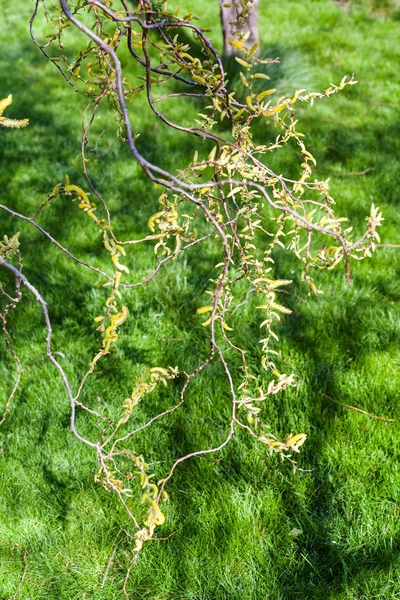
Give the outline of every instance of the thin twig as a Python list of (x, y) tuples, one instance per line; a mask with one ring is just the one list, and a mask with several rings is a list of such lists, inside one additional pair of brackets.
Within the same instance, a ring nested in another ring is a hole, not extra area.
[(176, 534), (179, 530), (179, 529), (176, 530), (172, 532), (172, 533), (165, 537), (159, 538), (161, 537), (154, 537), (153, 536), (152, 541), (166, 541), (168, 540)]
[(387, 422), (396, 422), (396, 419), (388, 418), (387, 418), (380, 416), (374, 415), (362, 409), (335, 400), (326, 394), (323, 395), (333, 402), (346, 408), (351, 409), (366, 415), (372, 418), (381, 420)]
[(318, 168), (313, 169), (317, 172), (325, 173), (330, 175), (334, 177), (339, 177), (358, 176), (362, 176), (366, 174), (371, 171), (373, 171), (377, 168), (373, 167), (369, 167), (361, 171), (357, 171), (342, 173), (333, 172), (329, 170)]
[(111, 568), (113, 564), (114, 558), (119, 545), (119, 541), (115, 546), (113, 550), (107, 565), (107, 567), (102, 580), (101, 589), (103, 589), (105, 585), (108, 575), (109, 571)]
[(16, 599), (24, 582), (27, 571), (28, 564), (27, 561), (27, 549), (25, 548), (23, 556), (24, 563), (24, 567), (21, 579), (14, 595), (13, 596), (13, 600), (17, 600)]
[(341, 177), (352, 176), (361, 176), (367, 174), (368, 172), (376, 170), (376, 168), (374, 167), (369, 167), (361, 171), (357, 172), (357, 171), (340, 174), (337, 175)]
[(130, 574), (137, 560), (139, 554), (136, 552), (133, 557), (126, 572), (123, 585), (123, 592), (126, 599), (127, 600), (129, 600), (129, 595), (127, 591), (127, 585), (129, 580)]

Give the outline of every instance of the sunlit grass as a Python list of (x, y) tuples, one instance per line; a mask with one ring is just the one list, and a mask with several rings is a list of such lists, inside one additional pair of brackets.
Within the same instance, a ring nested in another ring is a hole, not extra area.
[[(298, 463), (310, 473), (296, 473), (241, 433), (222, 454), (182, 464), (170, 485), (166, 524), (158, 533), (168, 540), (147, 543), (130, 580), (131, 599), (172, 600), (384, 599), (400, 597), (399, 460), (400, 441), (398, 423), (385, 423), (334, 403), (329, 398), (376, 414), (399, 419), (400, 361), (400, 261), (398, 250), (381, 248), (372, 259), (353, 265), (351, 288), (345, 284), (342, 270), (321, 275), (318, 282), (325, 295), (311, 298), (300, 276), (300, 266), (287, 253), (275, 253), (276, 276), (294, 279), (293, 294), (281, 299), (295, 311), (280, 325), (281, 371), (297, 373), (299, 386), (273, 399), (265, 408), (264, 419), (278, 435), (303, 431), (310, 435)], [(69, 406), (57, 373), (45, 358), (43, 321), (37, 305), (26, 293), (17, 315), (10, 318), (15, 346), (25, 368), (21, 386), (0, 436), (0, 598), (12, 598), (24, 570), (23, 553), (27, 549), (27, 573), (19, 597), (29, 599), (119, 599), (131, 544), (119, 529), (128, 522), (113, 497), (93, 482), (97, 465), (91, 452), (75, 441), (69, 431)], [(400, 132), (398, 119), (400, 84), (398, 73), (400, 22), (362, 9), (345, 10), (326, 0), (273, 1), (261, 7), (262, 54), (281, 57), (281, 67), (270, 72), (274, 83), (285, 88), (323, 89), (354, 71), (360, 84), (336, 97), (300, 111), (304, 132), (318, 161), (319, 175), (331, 178), (338, 213), (347, 215), (359, 231), (373, 201), (384, 210), (383, 242), (399, 243)], [(0, 28), (0, 98), (12, 93), (14, 115), (31, 119), (25, 131), (1, 131), (0, 201), (29, 215), (66, 172), (76, 184), (83, 184), (80, 161), (81, 114), (84, 104), (31, 44), (28, 32), (30, 3), (5, 0)], [(195, 249), (163, 270), (150, 286), (124, 296), (132, 314), (124, 327), (116, 353), (102, 363), (84, 395), (89, 404), (112, 414), (132, 390), (135, 376), (148, 366), (177, 364), (183, 369), (193, 369), (208, 352), (207, 338), (194, 310), (205, 302), (203, 297), (219, 255), (211, 243), (199, 256)], [(64, 353), (63, 364), (75, 385), (101, 343), (92, 320), (104, 302), (105, 292), (95, 276), (70, 263), (31, 227), (0, 214), (1, 235), (20, 230), (25, 271), (49, 302), (56, 349)], [(177, 455), (222, 441), (229, 421), (229, 398), (222, 370), (216, 363), (193, 384), (184, 409), (147, 429), (135, 446), (162, 476)], [(106, 116), (102, 117), (108, 132), (98, 149), (103, 158), (89, 157), (94, 182), (110, 204), (120, 236), (147, 234), (146, 222), (157, 206), (157, 193), (120, 144)], [(84, 228), (78, 207), (65, 198), (47, 210), (42, 222), (79, 257), (108, 269), (107, 257), (96, 231)], [(142, 153), (171, 171), (186, 162), (196, 149), (194, 142), (156, 124), (139, 98), (134, 123)], [(252, 302), (232, 321), (236, 338), (248, 347), (249, 362), (256, 368), (260, 357), (259, 333)], [(138, 423), (177, 400), (180, 382), (144, 401), (137, 415)], [(137, 246), (128, 258), (132, 279), (141, 279), (156, 264), (152, 248)], [(5, 398), (16, 369), (1, 346), (0, 393)], [(296, 172), (297, 153), (271, 155), (272, 167)], [(175, 119), (194, 117), (197, 105), (176, 102), (168, 111)], [(201, 11), (207, 25), (218, 22), (218, 2), (207, 0)], [(100, 585), (115, 544), (119, 546), (104, 588)], [(80, 414), (78, 426), (93, 435), (90, 421)], [(260, 137), (274, 136), (274, 130), (259, 130)]]

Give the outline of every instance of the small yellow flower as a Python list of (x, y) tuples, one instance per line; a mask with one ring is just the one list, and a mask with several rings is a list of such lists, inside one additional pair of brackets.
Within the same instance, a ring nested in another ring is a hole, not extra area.
[(20, 128), (24, 127), (29, 123), (29, 119), (15, 120), (17, 119), (8, 119), (2, 116), (4, 111), (12, 102), (12, 96), (11, 94), (6, 98), (0, 101), (0, 126), (16, 128)]

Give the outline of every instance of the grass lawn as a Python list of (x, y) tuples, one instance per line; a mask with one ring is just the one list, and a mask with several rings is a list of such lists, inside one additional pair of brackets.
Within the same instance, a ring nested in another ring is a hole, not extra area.
[[(328, 398), (385, 417), (400, 419), (400, 249), (384, 247), (369, 259), (352, 265), (352, 286), (346, 285), (342, 267), (317, 278), (324, 295), (310, 296), (297, 261), (283, 251), (274, 253), (276, 278), (293, 278), (295, 294), (284, 298), (294, 313), (279, 325), (281, 372), (295, 372), (300, 385), (277, 396), (264, 409), (264, 419), (278, 435), (304, 431), (309, 437), (297, 462), (308, 473), (294, 471), (241, 432), (221, 454), (188, 461), (178, 468), (169, 485), (166, 523), (156, 534), (165, 539), (146, 543), (129, 583), (131, 600), (312, 600), (400, 599), (400, 423), (388, 423), (337, 404)], [(0, 433), (0, 600), (13, 598), (22, 577), (26, 550), (26, 574), (18, 595), (19, 600), (123, 600), (122, 584), (132, 545), (120, 529), (129, 522), (113, 496), (93, 481), (97, 466), (92, 452), (75, 440), (69, 430), (69, 405), (57, 372), (46, 358), (42, 314), (26, 292), (18, 311), (10, 319), (15, 347), (24, 367), (21, 385)], [(359, 83), (332, 98), (299, 111), (308, 146), (317, 159), (320, 177), (330, 176), (338, 213), (348, 216), (357, 231), (362, 228), (372, 202), (383, 210), (382, 243), (400, 243), (400, 43), (399, 10), (370, 9), (370, 3), (336, 5), (329, 0), (260, 0), (261, 54), (282, 59), (280, 66), (271, 68), (272, 83), (281, 90), (322, 89), (354, 72)], [(85, 105), (29, 40), (30, 1), (0, 0), (0, 99), (12, 93), (15, 99), (6, 116), (31, 119), (27, 130), (0, 130), (0, 202), (29, 215), (67, 172), (73, 182), (84, 186), (80, 155), (81, 115)], [(204, 293), (218, 256), (212, 243), (199, 256), (194, 249), (167, 266), (151, 284), (124, 296), (131, 311), (115, 353), (102, 362), (83, 395), (88, 404), (110, 415), (132, 391), (132, 381), (145, 367), (178, 365), (189, 372), (207, 355), (209, 341), (194, 310), (204, 303)], [(20, 231), (25, 272), (49, 302), (55, 349), (63, 353), (62, 364), (75, 386), (100, 344), (93, 320), (104, 301), (104, 292), (95, 275), (70, 262), (30, 226), (0, 213), (0, 236)], [(179, 455), (223, 441), (229, 421), (229, 399), (222, 369), (216, 362), (192, 385), (186, 406), (144, 431), (136, 446), (161, 477)], [(114, 225), (123, 238), (147, 234), (147, 219), (157, 208), (158, 195), (115, 136), (110, 112), (103, 112), (97, 128), (106, 132), (89, 162), (93, 180), (113, 211)], [(132, 104), (133, 121), (143, 155), (172, 171), (186, 162), (194, 151), (193, 140), (168, 133), (154, 121), (140, 98)], [(63, 199), (44, 214), (42, 223), (75, 254), (100, 268), (109, 266), (97, 232), (90, 236), (75, 205)], [(237, 315), (234, 325), (254, 367), (260, 359), (259, 326), (251, 306)], [(137, 411), (138, 425), (177, 400), (179, 384), (149, 396)], [(203, 17), (202, 25), (214, 27), (213, 40), (221, 48), (217, 0), (186, 0), (184, 6)], [(128, 260), (133, 280), (142, 279), (156, 264), (152, 247), (136, 246)], [(0, 348), (0, 404), (8, 395), (16, 370), (3, 344)], [(272, 157), (272, 167), (286, 174), (298, 164), (298, 155), (288, 152)], [(169, 113), (177, 118), (195, 118), (197, 106), (176, 101)], [(80, 414), (77, 425), (88, 435), (97, 435), (86, 416)], [(115, 559), (103, 588), (103, 575), (116, 544)], [(78, 47), (79, 35), (70, 40)]]

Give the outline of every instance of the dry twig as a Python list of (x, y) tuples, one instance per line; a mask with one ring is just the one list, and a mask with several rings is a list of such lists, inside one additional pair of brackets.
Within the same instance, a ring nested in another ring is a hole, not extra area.
[(328, 398), (331, 401), (339, 405), (344, 407), (358, 412), (367, 415), (368, 417), (380, 420), (387, 422), (396, 422), (396, 419), (388, 418), (380, 416), (374, 415), (364, 410), (357, 407), (340, 402), (332, 398), (326, 394), (323, 395)]

